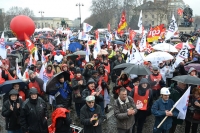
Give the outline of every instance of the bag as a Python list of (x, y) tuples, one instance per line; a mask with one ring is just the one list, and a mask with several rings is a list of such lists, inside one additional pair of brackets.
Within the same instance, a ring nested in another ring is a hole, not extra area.
[(200, 113), (195, 112), (193, 115), (193, 119), (198, 120), (200, 120)]

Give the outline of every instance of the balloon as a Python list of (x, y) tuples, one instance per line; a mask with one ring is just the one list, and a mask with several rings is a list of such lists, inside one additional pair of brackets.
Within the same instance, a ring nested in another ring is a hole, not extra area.
[(24, 38), (24, 33), (27, 33), (25, 34), (29, 37), (34, 33), (35, 29), (35, 25), (33, 21), (30, 17), (24, 15), (20, 15), (15, 17), (11, 20), (10, 24), (10, 28), (15, 36), (16, 36), (18, 40), (22, 41), (26, 40)]

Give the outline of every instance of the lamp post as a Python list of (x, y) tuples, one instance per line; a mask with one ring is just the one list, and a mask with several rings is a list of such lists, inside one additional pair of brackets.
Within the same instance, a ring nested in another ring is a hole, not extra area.
[[(45, 11), (39, 11), (38, 13), (42, 14), (41, 15), (41, 19), (42, 19), (44, 12)], [(44, 28), (43, 25), (43, 20), (42, 23), (42, 28)]]
[(79, 3), (77, 3), (76, 6), (79, 6), (79, 10), (80, 22), (80, 30), (82, 26), (81, 25), (81, 6), (85, 6), (83, 4)]

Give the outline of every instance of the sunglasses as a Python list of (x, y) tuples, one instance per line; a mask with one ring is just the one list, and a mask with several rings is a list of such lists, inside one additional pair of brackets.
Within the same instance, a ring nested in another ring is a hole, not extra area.
[(88, 102), (88, 104), (94, 103), (94, 101), (90, 101), (92, 102)]

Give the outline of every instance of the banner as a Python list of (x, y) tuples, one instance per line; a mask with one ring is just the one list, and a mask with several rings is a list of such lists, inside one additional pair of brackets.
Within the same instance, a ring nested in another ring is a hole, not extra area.
[(90, 32), (93, 27), (93, 26), (90, 25), (86, 23), (83, 23), (83, 32)]
[(26, 34), (25, 32), (24, 35), (26, 46), (29, 51), (31, 54), (36, 50), (35, 45), (34, 45)]
[(118, 33), (122, 32), (120, 31), (126, 28), (127, 27), (126, 16), (125, 11), (123, 11), (122, 14), (120, 22), (118, 26), (117, 33)]
[(3, 32), (0, 39), (0, 54), (1, 58), (6, 59), (7, 55), (6, 50), (4, 36), (4, 32)]
[(134, 43), (132, 43), (132, 53), (130, 55), (129, 59), (130, 61), (128, 62), (139, 65), (142, 64), (143, 64), (144, 60), (143, 59), (141, 54), (140, 56), (140, 53), (138, 49), (136, 47)]
[(138, 22), (139, 32), (141, 35), (142, 33), (143, 28), (142, 23), (142, 10), (141, 10)]
[(144, 51), (142, 50), (146, 49), (146, 34), (144, 34), (141, 40), (139, 45), (140, 51)]
[(165, 40), (167, 40), (171, 38), (171, 37), (175, 35), (174, 34), (178, 29), (178, 27), (174, 16), (173, 14), (172, 19), (169, 26), (167, 33), (165, 37)]
[(147, 37), (147, 41), (150, 42), (157, 41), (159, 38), (161, 34), (162, 30), (164, 26), (164, 24), (160, 24), (162, 25), (159, 25), (153, 28), (152, 27), (148, 33)]

